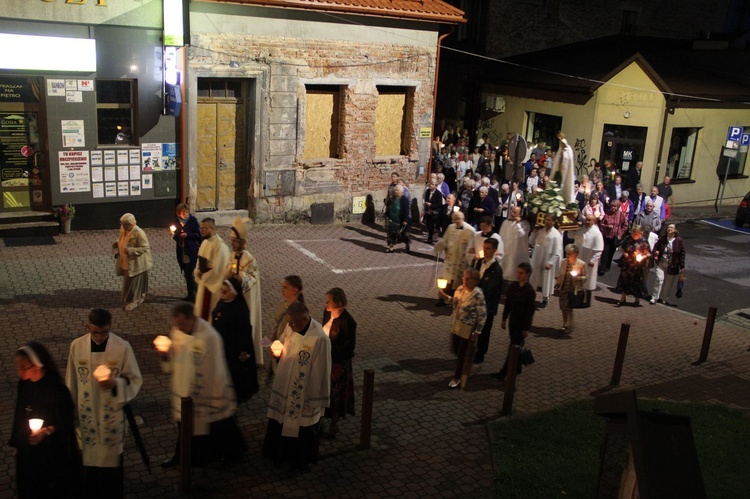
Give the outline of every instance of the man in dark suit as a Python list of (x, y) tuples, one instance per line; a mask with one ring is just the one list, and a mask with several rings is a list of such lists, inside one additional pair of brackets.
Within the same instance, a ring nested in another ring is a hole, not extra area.
[(607, 194), (609, 199), (608, 204), (616, 200), (620, 200), (622, 195), (622, 191), (626, 189), (624, 187), (622, 184), (622, 178), (620, 175), (616, 175), (614, 179), (614, 183), (611, 183), (607, 188)]
[(185, 203), (181, 203), (176, 207), (177, 223), (173, 226), (172, 237), (176, 244), (176, 255), (179, 266), (184, 275), (187, 290), (187, 294), (181, 301), (195, 302), (197, 286), (193, 272), (195, 269), (198, 257), (198, 249), (202, 239), (198, 220), (190, 212), (189, 206)]
[(492, 237), (488, 237), (483, 244), (483, 258), (474, 258), (473, 267), (480, 272), (480, 281), (478, 285), (483, 292), (485, 298), (487, 318), (477, 341), (477, 350), (475, 356), (474, 363), (481, 364), (488, 349), (490, 336), (494, 320), (499, 304), (503, 282), (503, 277), (502, 270), (495, 256), (498, 246), (498, 240)]
[(433, 238), (436, 227), (439, 226), (440, 218), (440, 212), (443, 202), (443, 195), (441, 191), (437, 189), (435, 181), (431, 180), (429, 185), (424, 194), (424, 216), (425, 223), (428, 229), (428, 235), (427, 244), (433, 244), (434, 242)]
[(641, 161), (636, 163), (635, 168), (630, 169), (628, 175), (628, 189), (631, 193), (635, 192), (637, 184), (641, 183), (641, 176), (643, 164)]

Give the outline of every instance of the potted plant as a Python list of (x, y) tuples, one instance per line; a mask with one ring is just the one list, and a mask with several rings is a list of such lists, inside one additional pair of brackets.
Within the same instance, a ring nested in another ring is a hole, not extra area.
[(71, 230), (71, 222), (75, 215), (75, 206), (71, 204), (62, 204), (64, 205), (54, 206), (54, 214), (60, 224), (60, 229), (63, 234), (69, 234)]

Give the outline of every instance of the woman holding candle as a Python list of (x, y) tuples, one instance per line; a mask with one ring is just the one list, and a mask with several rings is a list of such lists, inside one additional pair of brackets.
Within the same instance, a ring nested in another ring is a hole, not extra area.
[(220, 290), (220, 300), (212, 313), (212, 324), (222, 337), (225, 355), (230, 376), (235, 390), (238, 403), (248, 401), (258, 390), (258, 384), (256, 363), (253, 345), (253, 337), (249, 311), (242, 295), (242, 283), (236, 276), (224, 281)]
[(475, 344), (486, 320), (486, 306), (483, 292), (478, 286), (480, 279), (479, 271), (473, 268), (467, 268), (462, 275), (462, 285), (457, 288), (452, 297), (439, 288), (438, 292), (441, 299), (452, 300), (453, 307), (452, 326), (452, 349), (459, 359), (453, 378), (449, 383), (449, 388), (455, 388), (460, 385), (466, 362), (470, 368), (471, 360), (469, 356), (470, 342)]
[(148, 290), (148, 270), (152, 268), (153, 262), (149, 241), (144, 231), (136, 225), (136, 219), (132, 214), (126, 213), (120, 219), (120, 232), (119, 239), (112, 246), (118, 251), (115, 257), (116, 267), (116, 274), (123, 277), (122, 298), (124, 304), (124, 310), (131, 311), (144, 301)]
[(680, 238), (675, 224), (669, 223), (667, 227), (665, 236), (658, 240), (654, 248), (654, 258), (656, 262), (655, 270), (656, 280), (650, 303), (654, 304), (657, 302), (669, 305), (668, 299), (680, 274), (685, 270), (685, 245), (681, 237)]
[(566, 258), (559, 269), (556, 280), (556, 284), (559, 300), (559, 305), (562, 313), (563, 325), (559, 331), (562, 333), (568, 333), (571, 331), (573, 322), (573, 310), (570, 306), (569, 301), (569, 294), (572, 292), (577, 292), (583, 289), (583, 284), (587, 278), (587, 267), (586, 263), (578, 258), (579, 252), (579, 247), (575, 244), (568, 244), (565, 248), (565, 252)]
[(80, 456), (78, 452), (74, 430), (74, 408), (70, 394), (47, 350), (40, 343), (30, 342), (15, 352), (14, 359), (18, 376), (17, 400), (9, 446), (16, 448), (16, 472), (17, 494), (19, 498), (72, 498), (80, 494)]
[(323, 436), (327, 438), (334, 438), (338, 430), (338, 419), (346, 414), (355, 415), (354, 402), (354, 387), (352, 363), (356, 341), (356, 333), (357, 323), (346, 309), (347, 298), (343, 288), (332, 288), (325, 295), (326, 306), (322, 323), (324, 332), (328, 335), (331, 343), (331, 399), (330, 406), (326, 411), (326, 416), (332, 420)]
[(643, 236), (643, 228), (639, 225), (634, 225), (630, 231), (630, 235), (626, 237), (621, 247), (622, 252), (621, 265), (621, 271), (618, 280), (617, 286), (621, 291), (621, 300), (615, 305), (619, 307), (625, 304), (627, 295), (633, 295), (635, 298), (634, 306), (639, 306), (644, 287), (644, 278), (645, 274), (644, 270), (648, 264), (651, 255), (648, 241)]

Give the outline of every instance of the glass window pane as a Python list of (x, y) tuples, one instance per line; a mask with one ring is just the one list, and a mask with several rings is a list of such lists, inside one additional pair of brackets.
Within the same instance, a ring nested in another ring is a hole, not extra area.
[(226, 96), (225, 84), (224, 80), (212, 79), (210, 82), (211, 93), (211, 97), (216, 98), (221, 98)]
[(132, 109), (97, 109), (98, 131), (98, 144), (133, 144), (132, 127)]
[(228, 80), (226, 86), (227, 90), (226, 91), (226, 96), (234, 98), (241, 98), (241, 82), (236, 80)]
[(131, 90), (132, 80), (97, 80), (96, 85), (97, 103), (106, 104), (112, 103), (125, 104), (131, 104)]
[(210, 89), (209, 80), (205, 78), (198, 78), (198, 97), (210, 97)]

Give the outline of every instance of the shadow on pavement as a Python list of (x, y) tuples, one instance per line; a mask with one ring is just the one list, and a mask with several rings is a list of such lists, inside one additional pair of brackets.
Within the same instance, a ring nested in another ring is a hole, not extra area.
[(365, 230), (357, 226), (347, 225), (344, 226), (345, 229), (361, 234), (361, 235), (376, 238), (384, 238), (386, 234), (386, 230), (382, 225), (374, 224), (366, 224), (365, 226), (371, 230)]
[(572, 335), (560, 333), (559, 330), (551, 327), (538, 327), (532, 326), (531, 331), (532, 335), (536, 338), (540, 338), (541, 337), (559, 340), (568, 340), (572, 339)]
[(122, 306), (120, 291), (104, 290), (85, 288), (83, 289), (76, 289), (56, 290), (52, 293), (46, 294), (17, 295), (11, 299), (0, 300), (0, 304), (5, 305), (19, 303), (28, 303), (47, 308), (79, 308), (88, 309), (94, 306), (105, 308), (117, 308)]
[(619, 302), (619, 298), (608, 298), (600, 296), (595, 296), (595, 300), (600, 302), (602, 303), (614, 305)]
[(375, 243), (362, 240), (358, 239), (354, 239), (340, 238), (341, 241), (350, 243), (360, 247), (369, 251), (381, 253), (385, 253), (386, 246), (384, 239), (382, 243)]
[(433, 316), (447, 316), (451, 315), (451, 308), (449, 304), (444, 307), (436, 307), (437, 297), (422, 297), (405, 295), (391, 294), (391, 295), (376, 297), (377, 300), (387, 302), (396, 302), (401, 303), (405, 310), (415, 311), (420, 310), (430, 311)]
[[(398, 361), (399, 367), (412, 373), (425, 375), (440, 372), (447, 372), (455, 369), (456, 360), (441, 358), (428, 358), (426, 359), (404, 359)], [(387, 367), (395, 368), (396, 366), (386, 366), (383, 370), (385, 371)]]

